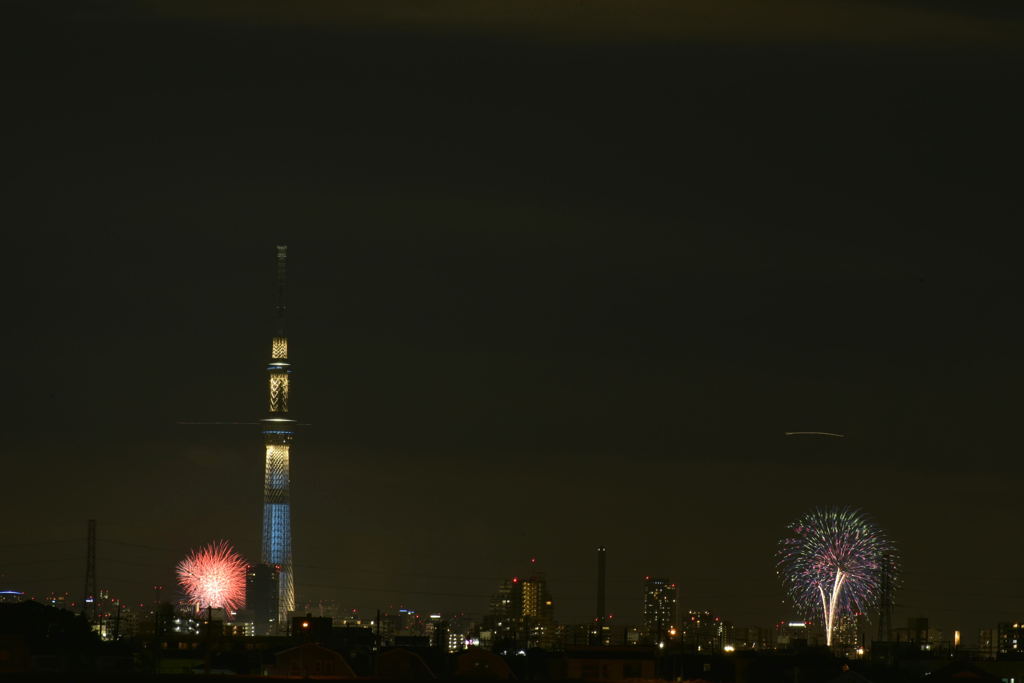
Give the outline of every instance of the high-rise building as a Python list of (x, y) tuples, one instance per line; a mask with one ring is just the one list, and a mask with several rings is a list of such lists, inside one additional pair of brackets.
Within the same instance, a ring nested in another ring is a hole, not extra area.
[(522, 590), (522, 616), (529, 646), (547, 649), (551, 649), (557, 640), (553, 600), (548, 591), (546, 581), (543, 574), (537, 573), (521, 582)]
[(833, 627), (832, 646), (837, 650), (846, 650), (849, 657), (859, 648), (865, 647), (868, 643), (867, 620), (864, 614), (858, 613), (856, 614), (842, 614), (837, 617)]
[(248, 567), (246, 577), (246, 611), (252, 615), (255, 635), (270, 635), (276, 632), (278, 623), (279, 588), (280, 582), (280, 569), (276, 565), (259, 564)]
[(295, 604), (290, 507), (290, 449), (293, 438), (295, 421), (289, 416), (289, 400), (291, 367), (288, 358), (288, 342), (285, 329), (286, 310), (285, 289), (286, 279), (287, 247), (279, 244), (276, 255), (277, 281), (276, 330), (271, 344), (271, 358), (267, 365), (268, 379), (268, 415), (262, 420), (265, 449), (265, 466), (261, 558), (263, 564), (279, 567), (279, 582), (277, 604), (277, 619), (279, 628), (287, 628), (289, 613), (294, 610)]
[(560, 640), (554, 616), (554, 602), (550, 594), (543, 573), (536, 572), (528, 578), (515, 577), (502, 583), (492, 599), (490, 612), (483, 627), (491, 633), (492, 646), (497, 650), (520, 649), (535, 647), (550, 649)]
[(654, 644), (664, 642), (675, 629), (676, 623), (676, 611), (677, 589), (675, 584), (666, 579), (647, 576), (644, 580), (644, 603), (643, 614), (645, 639)]
[(490, 641), (493, 648), (497, 651), (516, 647), (520, 641), (521, 592), (518, 577), (511, 580), (503, 580), (496, 593), (492, 596), (489, 613), (484, 621), (484, 627), (490, 634)]

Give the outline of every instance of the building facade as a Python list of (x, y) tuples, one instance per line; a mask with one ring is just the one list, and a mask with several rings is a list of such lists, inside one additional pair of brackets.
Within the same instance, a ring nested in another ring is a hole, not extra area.
[(1001, 659), (1008, 658), (1024, 657), (1024, 623), (1020, 622), (1004, 622), (997, 625), (997, 642), (998, 652), (997, 657)]
[(562, 641), (554, 617), (554, 601), (548, 590), (544, 574), (536, 573), (528, 578), (515, 577), (502, 583), (492, 599), (490, 612), (483, 627), (488, 632), (492, 648), (496, 651), (514, 650), (534, 648), (552, 649)]
[(255, 635), (273, 635), (277, 633), (279, 620), (278, 610), (280, 578), (280, 570), (279, 566), (262, 563), (248, 567), (246, 575), (246, 611), (251, 616)]
[(644, 578), (643, 633), (645, 640), (654, 645), (664, 642), (675, 632), (677, 624), (676, 617), (677, 586), (667, 579), (648, 576)]
[(721, 652), (730, 639), (731, 625), (708, 610), (691, 610), (683, 621), (682, 626), (682, 639), (684, 650), (693, 653), (710, 653)]

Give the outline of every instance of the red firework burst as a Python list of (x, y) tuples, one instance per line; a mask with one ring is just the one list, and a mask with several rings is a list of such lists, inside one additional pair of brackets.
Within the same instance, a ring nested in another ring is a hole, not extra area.
[(187, 597), (187, 603), (196, 606), (197, 610), (210, 607), (234, 610), (244, 607), (247, 563), (227, 541), (215, 541), (197, 550), (193, 550), (188, 557), (177, 565), (178, 580)]

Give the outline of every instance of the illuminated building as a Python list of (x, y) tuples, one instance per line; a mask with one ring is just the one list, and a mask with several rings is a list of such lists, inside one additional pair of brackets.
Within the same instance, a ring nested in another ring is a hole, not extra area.
[(469, 616), (461, 612), (447, 615), (445, 620), (446, 628), (446, 641), (449, 652), (457, 652), (472, 646), (479, 646), (480, 641), (477, 635), (479, 631), (479, 625)]
[(492, 598), (489, 613), (484, 622), (484, 628), (491, 634), (489, 639), (494, 650), (499, 651), (508, 648), (514, 648), (520, 640), (519, 635), (521, 607), (521, 592), (518, 585), (518, 577), (511, 580), (504, 580)]
[(279, 567), (266, 564), (258, 564), (248, 568), (246, 575), (246, 611), (251, 614), (254, 625), (254, 635), (272, 635), (278, 622), (278, 601), (280, 578)]
[(251, 621), (241, 621), (237, 620), (228, 622), (224, 625), (224, 634), (231, 637), (251, 637), (255, 635), (255, 623)]
[(867, 643), (867, 620), (863, 614), (842, 614), (837, 619), (834, 628), (832, 646), (840, 650), (845, 650), (850, 657), (859, 648), (864, 647)]
[(195, 636), (199, 635), (201, 631), (202, 623), (193, 613), (187, 614), (179, 614), (174, 617), (169, 630), (174, 634), (180, 636)]
[(644, 598), (643, 617), (644, 635), (646, 640), (654, 644), (664, 642), (675, 629), (676, 621), (676, 611), (677, 589), (676, 585), (665, 579), (648, 576), (644, 578)]
[(448, 631), (446, 639), (446, 651), (450, 653), (458, 652), (465, 649), (470, 646), (471, 641), (469, 641), (466, 634), (462, 632), (452, 631)]
[(131, 605), (119, 599), (112, 599), (108, 597), (101, 616), (101, 637), (105, 640), (115, 640), (136, 635), (138, 616)]
[(448, 632), (449, 634), (449, 625), (446, 619), (443, 618), (441, 613), (431, 613), (424, 625), (426, 634), (432, 647), (439, 649), (447, 648), (449, 645)]
[[(24, 593), (19, 591), (9, 590), (0, 591), (0, 604), (12, 603), (16, 603), (24, 601)], [(63, 607), (62, 603), (61, 607)]]
[(532, 647), (539, 647), (545, 649), (551, 649), (556, 640), (556, 627), (554, 619), (554, 603), (547, 589), (546, 581), (543, 574), (536, 574), (520, 582), (522, 589), (522, 616), (524, 628), (527, 635), (527, 646)]
[(998, 653), (998, 629), (988, 628), (979, 630), (978, 643), (978, 652), (981, 657), (987, 659), (995, 659)]
[(1024, 623), (1018, 622), (1004, 622), (997, 625), (998, 656), (1000, 659), (1010, 657), (1019, 657), (1024, 655)]
[(279, 568), (276, 614), (279, 629), (286, 626), (289, 613), (294, 610), (295, 602), (291, 534), (290, 499), (290, 449), (293, 438), (295, 421), (289, 416), (290, 366), (288, 359), (288, 342), (285, 331), (286, 304), (285, 294), (287, 247), (278, 245), (277, 250), (277, 329), (272, 341), (271, 358), (267, 366), (268, 378), (268, 416), (262, 420), (265, 449), (264, 499), (262, 527), (261, 563)]
[(731, 625), (708, 610), (697, 611), (691, 610), (682, 622), (684, 648), (690, 652), (705, 653), (720, 652), (728, 642), (730, 638)]
[(548, 591), (545, 578), (542, 573), (536, 573), (525, 580), (518, 577), (503, 582), (492, 599), (490, 613), (485, 621), (485, 629), (491, 632), (492, 647), (497, 650), (521, 649), (535, 647), (551, 649), (559, 638), (554, 617), (554, 602)]

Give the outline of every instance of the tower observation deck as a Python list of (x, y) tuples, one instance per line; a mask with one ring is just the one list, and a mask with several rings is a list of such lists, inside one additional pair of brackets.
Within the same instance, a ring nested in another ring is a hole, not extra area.
[(279, 628), (287, 624), (289, 614), (295, 607), (290, 508), (290, 448), (293, 440), (295, 420), (289, 416), (289, 397), (291, 368), (288, 358), (288, 344), (285, 327), (286, 309), (285, 291), (287, 256), (287, 246), (279, 245), (276, 253), (277, 285), (276, 328), (271, 347), (271, 357), (267, 365), (268, 381), (268, 415), (261, 420), (265, 447), (264, 497), (262, 523), (261, 561), (265, 564), (280, 567), (277, 613)]

